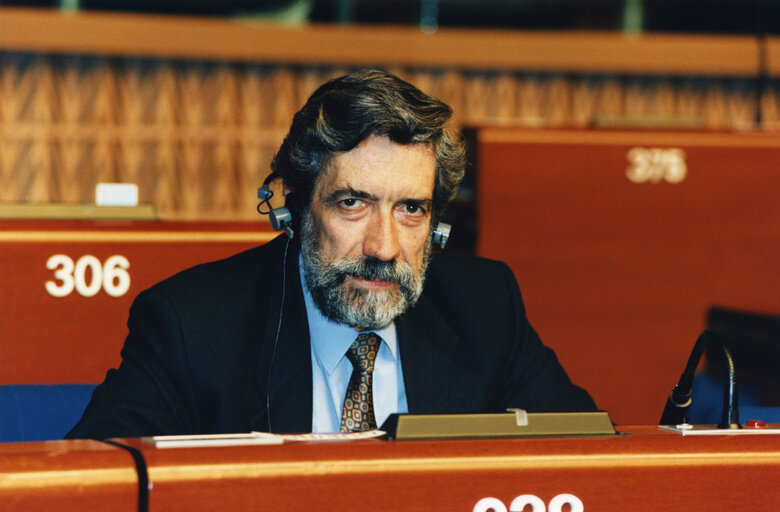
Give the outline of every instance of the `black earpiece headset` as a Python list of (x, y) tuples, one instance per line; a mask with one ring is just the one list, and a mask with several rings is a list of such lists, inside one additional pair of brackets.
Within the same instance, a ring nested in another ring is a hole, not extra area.
[[(276, 231), (285, 231), (289, 239), (294, 238), (294, 232), (292, 226), (292, 215), (290, 210), (286, 206), (278, 208), (271, 208), (270, 201), (274, 194), (269, 187), (270, 183), (279, 176), (272, 172), (265, 180), (257, 192), (258, 198), (260, 202), (257, 207), (257, 211), (261, 214), (269, 216), (269, 220), (271, 224), (272, 229)], [(262, 208), (264, 204), (268, 209), (264, 211)]]
[[(279, 176), (272, 172), (265, 180), (257, 192), (260, 202), (257, 207), (257, 211), (261, 214), (268, 215), (271, 226), (275, 231), (284, 231), (290, 240), (294, 237), (294, 231), (292, 227), (293, 222), (292, 213), (286, 206), (277, 208), (271, 208), (270, 201), (274, 194), (269, 188), (269, 184)], [(439, 245), (441, 249), (444, 249), (449, 238), (451, 230), (451, 225), (440, 221), (433, 230), (432, 243)], [(265, 204), (266, 210), (261, 209)]]

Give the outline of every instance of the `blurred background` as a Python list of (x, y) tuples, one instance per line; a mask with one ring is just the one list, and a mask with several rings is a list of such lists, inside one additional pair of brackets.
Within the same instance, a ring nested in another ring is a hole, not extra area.
[[(6, 146), (0, 202), (72, 202), (91, 200), (96, 182), (130, 181), (139, 184), (140, 202), (153, 204), (160, 219), (247, 220), (255, 218), (254, 197), (244, 194), (267, 174), (270, 157), (283, 136), (291, 115), (319, 82), (356, 68), (370, 65), (389, 69), (453, 105), (457, 128), (499, 124), (522, 126), (637, 126), (775, 130), (778, 120), (777, 76), (772, 69), (774, 36), (780, 29), (780, 3), (770, 0), (285, 0), (187, 1), (108, 0), (0, 1), (0, 69), (5, 80), (1, 83), (0, 134)], [(453, 242), (470, 251), (476, 242), (475, 226), (471, 225)], [(471, 176), (463, 194), (474, 192)], [(212, 170), (223, 169), (217, 180)]]
[(740, 34), (777, 33), (780, 28), (780, 7), (775, 0), (440, 0), (230, 0), (223, 1), (143, 0), (63, 0), (55, 1), (33, 0), (5, 0), (0, 5), (45, 7), (208, 16), (255, 16), (286, 20), (290, 22), (396, 24), (429, 28), (433, 26), (452, 27), (529, 29), (582, 29)]

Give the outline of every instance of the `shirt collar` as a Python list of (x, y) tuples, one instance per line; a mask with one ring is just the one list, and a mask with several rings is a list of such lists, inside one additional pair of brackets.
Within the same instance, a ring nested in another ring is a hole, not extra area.
[[(312, 351), (323, 368), (329, 375), (333, 373), (350, 346), (355, 340), (359, 332), (347, 325), (333, 322), (324, 316), (314, 302), (305, 280), (302, 256), (299, 256), (299, 275), (301, 280), (309, 328)], [(397, 362), (397, 339), (395, 323), (391, 322), (388, 326), (378, 330), (372, 330), (381, 337), (384, 343), (389, 349), (393, 359)]]

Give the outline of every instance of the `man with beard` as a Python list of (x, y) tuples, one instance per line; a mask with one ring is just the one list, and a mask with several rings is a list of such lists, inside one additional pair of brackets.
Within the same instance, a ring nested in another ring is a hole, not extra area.
[(517, 283), (506, 264), (472, 257), (431, 254), (432, 233), (464, 174), (463, 146), (443, 126), (452, 113), (449, 107), (393, 75), (368, 69), (323, 84), (295, 116), (289, 133), (273, 161), (270, 181), (280, 177), (291, 217), (284, 235), (262, 246), (224, 260), (188, 269), (139, 294), (132, 307), (120, 368), (109, 371), (70, 437), (129, 437), (146, 435), (244, 432), (259, 430), (275, 432), (348, 431), (374, 429), (392, 413), (476, 413), (521, 408), (531, 411), (583, 411), (596, 409), (588, 393), (571, 383), (551, 350), (543, 345), (526, 319)]

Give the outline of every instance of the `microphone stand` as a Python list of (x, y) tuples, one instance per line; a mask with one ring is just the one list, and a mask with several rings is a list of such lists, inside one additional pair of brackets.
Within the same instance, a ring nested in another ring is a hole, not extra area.
[(738, 399), (737, 386), (734, 361), (731, 354), (726, 345), (718, 340), (726, 360), (727, 368), (728, 378), (725, 384), (721, 420), (717, 427), (721, 429), (740, 429), (741, 427), (739, 420), (738, 409)]
[(659, 424), (664, 425), (675, 425), (686, 422), (687, 412), (692, 402), (692, 388), (696, 370), (706, 345), (710, 343), (717, 343), (722, 350), (726, 360), (728, 376), (724, 389), (723, 406), (721, 420), (717, 427), (723, 429), (739, 429), (737, 387), (734, 364), (731, 353), (713, 331), (705, 330), (698, 338), (678, 383), (670, 393)]

